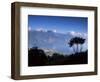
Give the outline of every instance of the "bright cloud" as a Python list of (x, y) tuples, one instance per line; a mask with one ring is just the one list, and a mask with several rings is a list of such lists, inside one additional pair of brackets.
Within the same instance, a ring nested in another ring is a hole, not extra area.
[(36, 31), (41, 31), (45, 32), (47, 30), (43, 28), (37, 28)]
[(87, 34), (86, 33), (82, 33), (73, 31), (72, 31), (68, 32), (68, 33), (73, 36), (78, 36), (86, 38), (87, 36)]
[(31, 31), (33, 29), (30, 27), (28, 27), (28, 31)]
[(56, 28), (55, 30), (54, 28), (53, 32), (57, 32)]
[(47, 32), (48, 31), (57, 32), (57, 30), (55, 30), (57, 29), (49, 30), (42, 28), (37, 28), (36, 31), (40, 31)]

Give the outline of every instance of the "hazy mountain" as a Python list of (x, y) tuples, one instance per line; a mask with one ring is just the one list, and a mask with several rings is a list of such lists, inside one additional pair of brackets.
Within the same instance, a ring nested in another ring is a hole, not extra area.
[[(51, 49), (55, 51), (56, 52), (57, 52), (65, 54), (69, 54), (73, 52), (71, 48), (69, 47), (68, 43), (71, 38), (77, 36), (79, 36), (87, 39), (87, 35), (85, 34), (78, 33), (72, 32), (68, 32), (64, 34), (65, 33), (59, 33), (52, 31), (48, 31), (38, 30), (40, 31), (35, 30), (31, 30), (30, 32), (29, 30), (28, 36), (28, 40), (29, 48), (36, 47), (37, 46), (39, 48), (46, 49), (44, 50), (49, 49), (47, 50)], [(84, 45), (84, 49), (86, 49), (87, 45), (87, 40)]]

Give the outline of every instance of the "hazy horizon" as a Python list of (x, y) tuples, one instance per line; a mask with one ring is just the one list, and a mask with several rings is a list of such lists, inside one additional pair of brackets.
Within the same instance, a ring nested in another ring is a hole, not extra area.
[[(28, 18), (28, 33), (29, 31), (28, 36), (28, 47), (31, 48), (37, 46), (40, 48), (47, 48), (57, 50), (61, 52), (68, 53), (72, 53), (72, 50), (67, 43), (68, 43), (69, 40), (73, 37), (78, 36), (86, 39), (86, 41), (83, 46), (84, 47), (83, 50), (86, 50), (87, 48), (87, 32), (88, 32), (87, 30), (88, 26), (87, 28), (88, 19), (84, 17), (71, 17), (55, 16), (43, 16), (33, 15), (29, 15)], [(33, 31), (37, 31), (38, 32), (33, 32)]]

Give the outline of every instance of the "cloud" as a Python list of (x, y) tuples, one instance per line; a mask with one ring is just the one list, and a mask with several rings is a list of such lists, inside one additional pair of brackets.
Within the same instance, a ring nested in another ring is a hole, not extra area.
[(71, 31), (66, 33), (69, 34), (74, 37), (77, 36), (86, 38), (87, 36), (87, 34), (86, 33), (74, 32), (76, 31)]
[(32, 29), (33, 28), (29, 26), (28, 29), (28, 31), (31, 31)]
[(47, 30), (43, 28), (37, 28), (36, 31), (41, 31), (46, 32)]
[(55, 29), (50, 29), (52, 30), (47, 29), (49, 30), (42, 28), (37, 28), (36, 31), (40, 31), (45, 32), (49, 31), (57, 33), (56, 32), (58, 31)]
[(54, 28), (53, 32), (57, 32), (56, 28), (55, 30)]
[(55, 42), (55, 39), (51, 37), (49, 37), (48, 42), (51, 43)]

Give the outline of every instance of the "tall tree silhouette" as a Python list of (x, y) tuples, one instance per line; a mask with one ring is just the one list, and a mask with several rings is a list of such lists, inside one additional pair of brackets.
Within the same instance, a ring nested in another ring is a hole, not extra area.
[[(72, 38), (69, 42), (69, 46), (71, 47), (75, 45), (77, 46), (75, 47), (73, 47), (74, 52), (77, 53), (82, 51), (82, 45), (83, 45), (85, 41), (86, 40), (81, 37), (76, 37)], [(81, 46), (79, 50), (79, 43)]]

